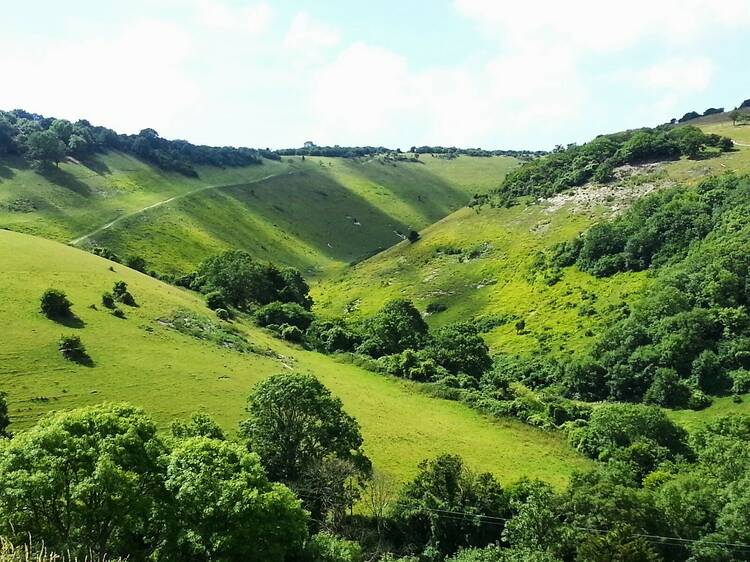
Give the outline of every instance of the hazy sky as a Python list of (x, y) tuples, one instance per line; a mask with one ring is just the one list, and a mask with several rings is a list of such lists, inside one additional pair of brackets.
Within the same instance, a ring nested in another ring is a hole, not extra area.
[(408, 146), (434, 144), (495, 148), (549, 148), (558, 143), (587, 140), (597, 134), (642, 125), (655, 125), (691, 110), (702, 111), (710, 106), (734, 106), (750, 96), (750, 0), (526, 0), (338, 1), (171, 0), (53, 1), (4, 1), (0, 23), (0, 109), (17, 108), (72, 119), (82, 118), (128, 133), (150, 126), (167, 138), (184, 138), (197, 143), (279, 147), (298, 146), (308, 139), (320, 144)]

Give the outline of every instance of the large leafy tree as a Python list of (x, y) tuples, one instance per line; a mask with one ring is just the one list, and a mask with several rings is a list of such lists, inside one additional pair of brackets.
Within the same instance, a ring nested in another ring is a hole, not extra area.
[(278, 374), (270, 377), (258, 384), (249, 398), (248, 408), (249, 418), (241, 423), (241, 430), (247, 438), (250, 449), (258, 453), (271, 478), (287, 483), (301, 495), (314, 517), (323, 517), (328, 511), (342, 508), (337, 497), (350, 502), (353, 498), (344, 496), (343, 484), (358, 476), (368, 476), (371, 464), (361, 449), (362, 439), (358, 423), (343, 410), (342, 403), (313, 376), (302, 374)]
[(147, 550), (144, 539), (149, 536), (149, 518), (155, 502), (162, 497), (158, 460), (164, 449), (157, 435), (155, 424), (138, 409), (131, 406), (109, 404), (56, 414), (44, 418), (34, 427), (0, 446), (0, 533), (20, 541), (27, 540), (28, 536), (58, 551), (70, 551), (83, 557), (90, 551), (97, 555), (122, 555), (137, 559)]
[(456, 323), (442, 328), (435, 333), (427, 350), (429, 356), (433, 358), (436, 363), (452, 373), (465, 373), (475, 377), (481, 376), (492, 364), (492, 360), (489, 355), (489, 349), (473, 323)]
[(394, 506), (392, 515), (402, 535), (401, 540), (406, 544), (437, 551), (444, 555), (450, 554), (463, 547), (483, 546), (499, 539), (502, 529), (502, 521), (509, 516), (508, 500), (500, 484), (488, 473), (475, 474), (466, 467), (460, 457), (452, 455), (442, 455), (433, 460), (421, 462), (419, 472), (413, 480), (405, 486)]
[(419, 349), (424, 346), (427, 340), (428, 326), (419, 312), (409, 300), (403, 299), (395, 299), (386, 303), (381, 310), (366, 321), (363, 326), (364, 340), (357, 351), (376, 357), (399, 353), (407, 349)]
[(249, 398), (248, 405), (249, 418), (241, 423), (241, 428), (252, 450), (258, 452), (271, 478), (283, 481), (297, 481), (306, 470), (330, 455), (347, 460), (355, 460), (363, 455), (361, 449), (362, 439), (357, 421), (343, 410), (342, 403), (312, 375), (302, 374), (278, 374), (268, 378), (258, 384)]
[(291, 268), (280, 270), (270, 264), (262, 264), (254, 260), (250, 254), (243, 250), (231, 250), (207, 259), (201, 263), (198, 269), (195, 286), (206, 292), (219, 291), (228, 303), (238, 308), (243, 309), (255, 304), (265, 305), (274, 301), (293, 302), (307, 309), (311, 308), (312, 302), (309, 296), (309, 288), (299, 272)]
[(171, 524), (171, 536), (159, 553), (160, 559), (223, 562), (240, 560), (248, 562), (284, 562), (290, 553), (300, 551), (307, 534), (307, 515), (291, 491), (285, 485), (269, 482), (257, 456), (238, 444), (206, 437), (190, 437), (179, 442), (167, 458), (165, 485), (172, 498), (172, 512), (167, 519)]
[(57, 165), (65, 156), (66, 150), (66, 146), (54, 132), (48, 130), (44, 131), (38, 131), (29, 135), (27, 143), (29, 157), (40, 162), (53, 162)]

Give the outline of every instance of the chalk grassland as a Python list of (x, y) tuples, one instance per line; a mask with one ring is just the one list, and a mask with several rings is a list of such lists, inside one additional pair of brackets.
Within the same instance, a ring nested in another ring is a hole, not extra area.
[[(319, 314), (357, 319), (372, 313), (388, 299), (402, 297), (412, 299), (423, 312), (432, 303), (447, 306), (446, 311), (428, 316), (428, 322), (434, 326), (477, 317), (493, 317), (502, 319), (499, 325), (486, 334), (486, 339), (494, 351), (523, 355), (538, 351), (550, 352), (564, 357), (566, 353), (586, 348), (602, 330), (620, 302), (629, 302), (647, 287), (650, 279), (647, 273), (621, 273), (608, 278), (598, 279), (573, 267), (561, 270), (559, 281), (549, 285), (549, 275), (540, 274), (535, 266), (538, 253), (549, 249), (558, 242), (572, 239), (591, 225), (621, 211), (634, 200), (652, 190), (680, 183), (688, 187), (710, 175), (727, 171), (750, 172), (750, 126), (732, 126), (732, 122), (718, 121), (704, 125), (706, 130), (728, 136), (738, 143), (734, 151), (697, 160), (682, 160), (646, 166), (632, 170), (612, 186), (589, 185), (540, 203), (531, 201), (508, 209), (483, 208), (480, 212), (464, 208), (424, 230), (421, 240), (413, 244), (403, 242), (343, 272), (340, 276), (322, 280), (313, 289)], [(523, 330), (516, 327), (518, 321), (524, 321)]]
[[(417, 462), (445, 451), (460, 454), (477, 470), (491, 470), (506, 483), (527, 474), (562, 486), (574, 469), (586, 468), (587, 462), (568, 447), (561, 436), (537, 430), (512, 420), (492, 421), (460, 404), (426, 396), (410, 383), (371, 373), (350, 364), (284, 344), (244, 321), (233, 322), (233, 328), (251, 344), (255, 352), (243, 353), (174, 330), (168, 325), (176, 310), (183, 309), (203, 317), (213, 318), (197, 296), (90, 254), (51, 241), (0, 230), (0, 261), (4, 268), (0, 280), (0, 322), (5, 328), (0, 341), (0, 387), (8, 392), (14, 431), (27, 427), (45, 412), (106, 401), (128, 401), (145, 408), (165, 429), (172, 420), (199, 410), (212, 414), (227, 430), (234, 431), (243, 415), (246, 397), (254, 383), (267, 375), (292, 369), (316, 374), (344, 403), (345, 407), (362, 425), (366, 449), (377, 467), (401, 482), (415, 473)], [(80, 321), (64, 325), (47, 319), (38, 312), (39, 296), (48, 286), (66, 290)], [(139, 307), (121, 306), (128, 318), (119, 320), (100, 304), (101, 294), (119, 279), (126, 281)], [(61, 334), (79, 334), (93, 361), (93, 366), (80, 365), (64, 360), (57, 351), (57, 341)]]
[(308, 276), (364, 258), (401, 240), (408, 229), (421, 229), (466, 204), (473, 193), (486, 191), (498, 184), (507, 170), (517, 164), (516, 159), (500, 157), (478, 158), (463, 156), (449, 161), (423, 154), (418, 163), (397, 161), (383, 157), (354, 159), (332, 158), (283, 158), (282, 162), (265, 160), (263, 165), (238, 168), (199, 168), (199, 179), (163, 172), (133, 157), (115, 152), (95, 156), (84, 164), (69, 161), (41, 174), (17, 159), (0, 160), (0, 226), (82, 246), (103, 245), (122, 255), (139, 254), (159, 273), (186, 273), (205, 257), (228, 248), (244, 248), (262, 259), (302, 268)]

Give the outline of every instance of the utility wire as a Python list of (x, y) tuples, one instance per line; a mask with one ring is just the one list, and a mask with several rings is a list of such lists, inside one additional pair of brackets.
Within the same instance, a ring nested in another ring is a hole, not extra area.
[[(642, 533), (637, 533), (630, 536), (637, 538), (641, 538), (655, 544), (668, 544), (671, 546), (684, 546), (688, 544), (699, 543), (718, 546), (735, 549), (745, 549), (750, 550), (750, 544), (697, 539), (689, 539), (678, 537), (657, 535)], [(470, 518), (483, 520), (485, 524), (502, 527), (511, 519), (496, 516), (426, 507), (413, 504), (408, 504), (405, 506), (420, 510), (432, 512), (438, 516), (448, 520), (462, 522)], [(603, 534), (609, 533), (610, 530), (571, 525), (574, 529)]]

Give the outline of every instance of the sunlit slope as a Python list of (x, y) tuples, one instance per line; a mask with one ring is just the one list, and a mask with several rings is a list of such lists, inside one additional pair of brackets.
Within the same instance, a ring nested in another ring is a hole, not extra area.
[[(507, 209), (484, 208), (479, 212), (464, 208), (423, 230), (421, 240), (413, 244), (404, 242), (316, 285), (314, 291), (319, 313), (324, 315), (360, 318), (374, 312), (389, 298), (408, 297), (424, 312), (430, 304), (445, 305), (447, 310), (426, 317), (432, 326), (479, 317), (500, 317), (500, 323), (485, 335), (493, 350), (514, 354), (547, 351), (562, 355), (569, 351), (583, 349), (594, 340), (620, 303), (635, 297), (650, 282), (646, 273), (623, 273), (601, 280), (574, 268), (566, 268), (558, 282), (552, 284), (534, 268), (537, 254), (562, 241), (572, 239), (595, 222), (611, 216), (651, 190), (680, 183), (689, 187), (709, 175), (729, 171), (750, 172), (750, 126), (733, 126), (730, 120), (715, 120), (701, 125), (706, 131), (728, 136), (738, 143), (730, 153), (710, 153), (698, 160), (681, 159), (635, 169), (623, 179), (608, 186), (588, 185), (542, 202), (529, 202)], [(521, 320), (524, 328), (516, 327)]]
[(297, 266), (312, 276), (329, 267), (354, 262), (398, 242), (409, 229), (419, 230), (463, 206), (473, 194), (493, 188), (517, 161), (509, 157), (477, 158), (463, 156), (450, 160), (423, 155), (418, 162), (396, 161), (382, 157), (353, 159), (333, 158), (283, 158), (282, 162), (265, 160), (263, 165), (224, 169), (199, 168), (200, 178), (188, 178), (159, 170), (133, 157), (109, 152), (83, 164), (68, 162), (41, 175), (18, 160), (0, 161), (0, 226), (82, 246), (103, 245), (122, 255), (139, 254), (146, 258), (152, 268), (163, 273), (187, 272), (208, 255), (229, 248), (244, 248), (259, 258)]
[[(443, 304), (447, 310), (428, 316), (428, 322), (434, 326), (479, 317), (503, 317), (499, 325), (486, 334), (487, 341), (495, 351), (518, 353), (546, 350), (559, 353), (581, 348), (590, 341), (615, 304), (640, 290), (646, 281), (642, 274), (620, 274), (608, 279), (598, 279), (569, 267), (556, 284), (550, 286), (542, 276), (534, 273), (532, 265), (538, 252), (559, 241), (572, 238), (604, 213), (603, 209), (576, 210), (574, 202), (559, 208), (548, 205), (522, 205), (507, 209), (461, 210), (425, 230), (421, 240), (413, 244), (405, 242), (350, 269), (337, 280), (322, 284), (314, 289), (321, 314), (361, 317), (375, 311), (388, 299), (402, 297), (412, 299), (420, 310), (425, 311), (430, 304)], [(519, 321), (524, 321), (523, 329), (516, 328)]]
[[(427, 397), (410, 384), (284, 344), (252, 326), (237, 321), (234, 325), (254, 347), (257, 353), (239, 353), (173, 330), (163, 321), (181, 307), (210, 318), (211, 313), (196, 296), (90, 254), (51, 241), (0, 230), (0, 261), (4, 268), (0, 280), (0, 322), (6, 328), (0, 340), (0, 389), (6, 390), (16, 431), (28, 426), (44, 412), (110, 400), (131, 402), (144, 407), (165, 428), (172, 419), (200, 410), (210, 413), (227, 429), (234, 430), (242, 416), (246, 397), (253, 384), (268, 374), (293, 370), (313, 373), (344, 401), (345, 407), (362, 425), (366, 448), (377, 466), (400, 480), (414, 474), (417, 462), (445, 451), (463, 455), (474, 468), (493, 471), (506, 482), (527, 474), (563, 484), (572, 471), (587, 464), (559, 436), (536, 430), (513, 420), (494, 422), (459, 404)], [(38, 312), (38, 297), (50, 285), (66, 291), (82, 324), (65, 326), (47, 319)], [(123, 306), (127, 319), (117, 319), (100, 305), (101, 294), (117, 280), (125, 280), (139, 305), (137, 309)], [(63, 360), (55, 347), (60, 334), (79, 334), (93, 361), (91, 368)]]

